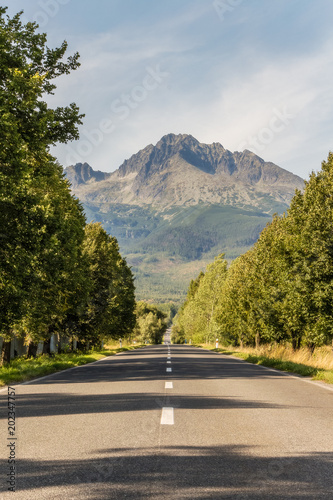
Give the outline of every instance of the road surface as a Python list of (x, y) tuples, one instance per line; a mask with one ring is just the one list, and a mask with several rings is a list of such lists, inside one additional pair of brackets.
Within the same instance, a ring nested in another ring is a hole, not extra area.
[(190, 500), (219, 499), (251, 500), (304, 499), (333, 499), (333, 392), (330, 386), (323, 386), (191, 346), (162, 345), (147, 347), (108, 358), (86, 366), (65, 371), (16, 387), (16, 438), (15, 444), (16, 470), (16, 493), (7, 491), (6, 476), (10, 471), (7, 457), (10, 449), (7, 428), (7, 390), (0, 391), (2, 468), (0, 498), (21, 500), (56, 499), (134, 499), (186, 499)]

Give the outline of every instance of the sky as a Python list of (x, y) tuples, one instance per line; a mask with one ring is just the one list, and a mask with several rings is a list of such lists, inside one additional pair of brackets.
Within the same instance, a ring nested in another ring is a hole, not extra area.
[(47, 100), (51, 106), (65, 106), (74, 101), (85, 115), (84, 122), (80, 129), (80, 140), (53, 148), (52, 153), (64, 167), (78, 162), (90, 164), (94, 170), (114, 171), (129, 157), (150, 144), (156, 144), (165, 133), (190, 134), (203, 143), (219, 142), (230, 151), (252, 150), (266, 161), (270, 161), (306, 179), (312, 171), (317, 171), (333, 147), (333, 29), (333, 1), (324, 0), (51, 0), (7, 0), (9, 16), (24, 9), (23, 20), (38, 22), (40, 31), (48, 33), (48, 47), (57, 48), (65, 39), (68, 43), (68, 56), (78, 50), (82, 67), (70, 74), (59, 78), (55, 95)]

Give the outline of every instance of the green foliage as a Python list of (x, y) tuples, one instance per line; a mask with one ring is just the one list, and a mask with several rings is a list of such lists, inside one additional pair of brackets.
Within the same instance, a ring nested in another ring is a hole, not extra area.
[(208, 265), (205, 274), (200, 273), (197, 280), (191, 282), (188, 294), (187, 300), (175, 320), (175, 328), (172, 335), (172, 342), (178, 342), (183, 338), (191, 341), (195, 343), (206, 341), (207, 342), (211, 341), (219, 335), (220, 331), (218, 323), (216, 321), (216, 307), (218, 306), (222, 289), (227, 275), (227, 263), (224, 257), (224, 253), (216, 257), (213, 263)]
[[(21, 12), (10, 18), (5, 15), (6, 8), (0, 7), (0, 49), (1, 55), (0, 62), (0, 106), (2, 121), (2, 135), (6, 148), (1, 148), (0, 163), (14, 169), (13, 161), (7, 162), (16, 157), (21, 150), (20, 159), (24, 161), (24, 152), (28, 152), (44, 151), (49, 145), (58, 142), (65, 143), (78, 137), (77, 125), (81, 123), (82, 118), (75, 103), (65, 107), (50, 108), (44, 100), (43, 96), (54, 93), (56, 86), (52, 81), (57, 77), (67, 74), (79, 67), (79, 54), (68, 57), (67, 61), (63, 60), (67, 47), (67, 43), (63, 42), (60, 48), (50, 49), (46, 46), (46, 34), (37, 34), (37, 24), (33, 23), (21, 24)], [(24, 151), (20, 149), (26, 146)]]
[(166, 321), (167, 315), (160, 310), (155, 306), (142, 302), (138, 302), (136, 309), (136, 325), (134, 331), (134, 336), (142, 343), (161, 344), (163, 339), (163, 336), (167, 328), (167, 323)]
[(311, 175), (303, 193), (296, 191), (287, 215), (275, 216), (262, 232), (258, 241), (252, 249), (234, 261), (222, 279), (213, 277), (207, 288), (205, 284), (208, 272), (190, 285), (187, 300), (181, 309), (176, 322), (176, 335), (191, 334), (195, 342), (212, 340), (214, 333), (227, 343), (235, 345), (257, 345), (261, 342), (291, 342), (294, 348), (304, 345), (312, 349), (332, 341), (333, 333), (333, 305), (332, 301), (333, 289), (333, 154), (330, 152), (327, 162), (323, 162), (321, 171)]
[[(58, 142), (66, 142), (78, 136), (77, 125), (81, 123), (81, 117), (75, 104), (65, 108), (51, 109), (43, 99), (43, 95), (52, 94), (55, 87), (51, 80), (78, 68), (78, 53), (64, 62), (63, 57), (67, 47), (66, 42), (58, 49), (52, 50), (46, 47), (46, 35), (36, 33), (37, 26), (33, 23), (22, 25), (19, 13), (11, 19), (5, 15), (6, 9), (0, 7), (0, 113), (1, 117), (0, 160), (0, 198), (1, 222), (0, 235), (1, 239), (0, 256), (0, 314), (1, 334), (8, 340), (14, 331), (26, 331), (32, 324), (38, 336), (43, 336), (50, 323), (50, 311), (53, 310), (53, 322), (62, 317), (70, 299), (64, 291), (64, 286), (73, 287), (75, 268), (79, 259), (79, 246), (83, 236), (84, 218), (81, 206), (70, 194), (68, 184), (63, 178), (62, 170), (49, 154), (49, 146)], [(46, 310), (49, 318), (45, 320)]]
[(176, 344), (184, 344), (185, 342), (185, 333), (184, 329), (181, 324), (177, 323), (173, 325), (172, 330), (171, 339), (171, 343)]
[(106, 233), (100, 223), (89, 223), (85, 229), (85, 239), (83, 245), (83, 255), (87, 260), (89, 267), (88, 275), (90, 287), (86, 308), (79, 319), (79, 332), (80, 340), (90, 341), (94, 344), (99, 343), (103, 338), (107, 339), (123, 337), (128, 337), (134, 328), (136, 319), (134, 312), (135, 307), (134, 286), (134, 278), (124, 259), (120, 256), (117, 240)]
[(71, 193), (68, 181), (64, 179), (63, 171), (49, 152), (50, 146), (58, 142), (65, 143), (78, 137), (78, 129), (82, 116), (75, 104), (53, 109), (45, 102), (45, 96), (53, 94), (56, 87), (53, 80), (78, 68), (78, 53), (64, 60), (67, 42), (55, 49), (49, 49), (46, 44), (46, 34), (38, 34), (36, 23), (21, 24), (21, 13), (9, 18), (4, 7), (0, 7), (0, 209), (0, 334), (4, 339), (2, 362), (8, 361), (10, 342), (14, 335), (24, 337), (26, 343), (37, 348), (37, 342), (45, 341), (47, 351), (52, 333), (68, 337), (76, 336), (82, 342), (98, 343), (103, 337), (129, 336), (135, 324), (135, 308), (133, 276), (125, 261), (120, 255), (116, 238), (109, 237), (99, 225), (87, 225), (82, 206)]
[(153, 304), (158, 310), (164, 313), (166, 322), (168, 327), (172, 325), (173, 320), (176, 315), (178, 310), (178, 306), (171, 302), (167, 303)]

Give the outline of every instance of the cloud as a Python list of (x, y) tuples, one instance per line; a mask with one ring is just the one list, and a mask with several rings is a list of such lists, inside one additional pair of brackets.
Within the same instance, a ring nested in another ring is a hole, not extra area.
[[(160, 2), (145, 0), (100, 1), (99, 9), (94, 9), (87, 1), (70, 0), (46, 26), (52, 46), (61, 43), (63, 31), (68, 31), (69, 52), (80, 51), (82, 66), (78, 71), (59, 80), (56, 94), (49, 102), (55, 106), (75, 101), (86, 115), (80, 143), (57, 147), (54, 151), (60, 162), (67, 165), (68, 151), (74, 151), (95, 134), (95, 144), (82, 159), (96, 168), (109, 171), (118, 167), (124, 159), (150, 143), (156, 143), (165, 132), (190, 133), (203, 142), (219, 142), (232, 151), (252, 137), (262, 136), (266, 141), (260, 155), (304, 177), (313, 168), (318, 168), (331, 147), (332, 113), (332, 35), (329, 26), (329, 14), (333, 9), (328, 3), (319, 0), (315, 7), (309, 0), (291, 2), (282, 0), (270, 6), (263, 0), (234, 3), (235, 8), (227, 12), (222, 22), (210, 1), (192, 0)], [(152, 90), (142, 90), (147, 68), (158, 68), (169, 75)], [(112, 108), (113, 104), (132, 94), (138, 99), (123, 120)], [(292, 117), (288, 125), (273, 134), (270, 126), (277, 110), (282, 113), (285, 108)], [(97, 140), (98, 131), (106, 119), (115, 123), (112, 133), (104, 133), (101, 141)], [(24, 6), (28, 17), (40, 8), (40, 1), (35, 0)], [(13, 0), (12, 4), (17, 12), (23, 1)]]

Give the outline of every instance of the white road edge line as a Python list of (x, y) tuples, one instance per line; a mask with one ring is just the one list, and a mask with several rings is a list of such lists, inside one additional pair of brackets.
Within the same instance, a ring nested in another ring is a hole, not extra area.
[(162, 407), (161, 424), (162, 425), (174, 425), (174, 411), (173, 407), (164, 407), (163, 409)]

